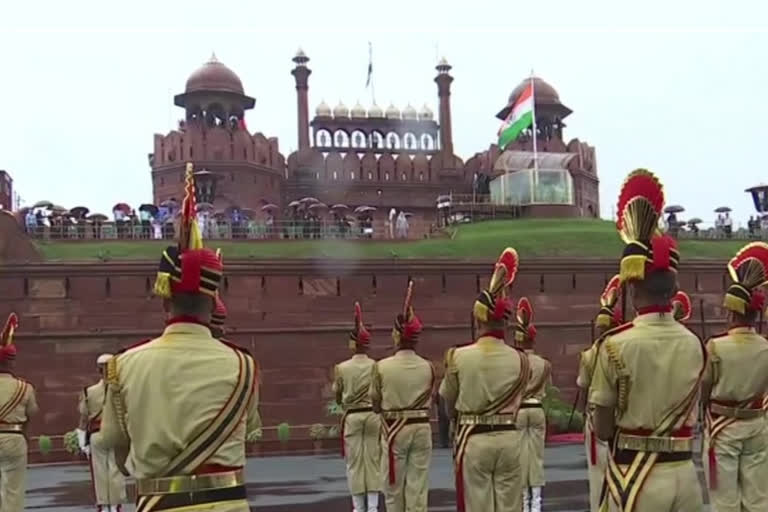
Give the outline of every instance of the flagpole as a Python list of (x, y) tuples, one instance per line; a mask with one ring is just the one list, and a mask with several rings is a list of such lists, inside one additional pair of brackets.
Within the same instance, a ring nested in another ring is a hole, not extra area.
[(536, 112), (536, 107), (535, 103), (536, 99), (535, 92), (534, 73), (532, 68), (530, 79), (532, 102), (532, 114), (533, 148), (534, 170), (533, 181), (533, 193), (531, 198), (532, 202), (535, 202), (535, 194), (538, 184), (538, 169), (537, 146), (537, 135)]
[(376, 105), (375, 95), (375, 91), (372, 70), (372, 42), (369, 41), (369, 82), (371, 90), (371, 95), (372, 105)]

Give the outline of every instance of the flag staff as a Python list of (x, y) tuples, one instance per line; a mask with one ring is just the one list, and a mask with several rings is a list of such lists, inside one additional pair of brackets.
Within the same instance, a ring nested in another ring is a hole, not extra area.
[(536, 203), (535, 196), (538, 185), (538, 169), (537, 146), (537, 134), (536, 111), (536, 98), (534, 76), (534, 72), (532, 68), (531, 71), (530, 79), (532, 102), (532, 126), (533, 148), (534, 172), (532, 182), (532, 189), (531, 201)]
[(369, 44), (369, 61), (367, 77), (366, 87), (370, 86), (371, 94), (372, 105), (376, 105), (375, 94), (375, 90), (372, 75), (372, 44), (369, 40), (368, 46)]

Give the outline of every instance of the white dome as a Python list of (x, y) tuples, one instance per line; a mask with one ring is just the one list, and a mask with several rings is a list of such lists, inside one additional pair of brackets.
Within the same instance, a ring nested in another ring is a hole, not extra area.
[(334, 106), (333, 112), (333, 116), (337, 118), (342, 117), (347, 118), (345, 117), (349, 117), (349, 109), (345, 106), (343, 102), (339, 101), (339, 102), (335, 108)]
[(432, 120), (434, 119), (434, 115), (431, 109), (425, 104), (424, 105), (419, 113), (419, 119), (422, 120)]
[(402, 118), (406, 120), (415, 120), (419, 117), (418, 116), (416, 109), (409, 103), (403, 111), (402, 114)]
[(369, 108), (368, 113), (368, 117), (371, 118), (383, 118), (384, 114), (381, 108), (375, 103)]
[(390, 104), (390, 105), (386, 110), (386, 111), (385, 115), (387, 119), (399, 119), (401, 118), (401, 114), (399, 109), (392, 104)]
[(316, 116), (321, 117), (330, 117), (332, 113), (330, 107), (325, 101), (321, 101), (321, 102), (316, 108)]
[(361, 105), (359, 101), (358, 101), (352, 109), (351, 112), (351, 117), (354, 118), (365, 118), (366, 116), (366, 112), (365, 108)]

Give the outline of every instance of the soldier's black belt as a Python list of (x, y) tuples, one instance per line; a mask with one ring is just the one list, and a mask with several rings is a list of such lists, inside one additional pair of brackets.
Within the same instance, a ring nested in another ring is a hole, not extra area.
[[(246, 488), (243, 484), (239, 486), (226, 488), (192, 492), (186, 492), (162, 495), (157, 503), (150, 510), (157, 511), (221, 502), (243, 500), (247, 498)], [(152, 496), (145, 496), (140, 498), (135, 512), (143, 512), (142, 502)]]
[(520, 405), (520, 409), (534, 409), (532, 408), (542, 409), (543, 405), (540, 403), (523, 403)]
[(345, 411), (345, 414), (351, 414), (367, 412), (371, 412), (373, 411), (372, 407), (362, 407), (360, 408), (352, 408)]
[[(676, 462), (692, 460), (692, 452), (688, 451), (689, 452), (661, 452), (657, 454), (656, 463)], [(634, 450), (623, 449), (625, 450), (618, 450), (613, 454), (613, 458), (616, 464), (625, 465), (629, 465), (633, 463), (636, 455), (641, 452)]]
[(482, 424), (480, 425), (475, 425), (471, 431), (471, 435), (481, 434), (485, 433), (503, 431), (513, 431), (517, 430), (516, 425), (509, 424), (505, 424), (487, 425)]
[[(404, 421), (404, 425), (417, 424), (428, 424), (430, 420), (427, 418), (405, 418)], [(403, 420), (395, 419), (385, 419), (388, 425), (392, 425)]]

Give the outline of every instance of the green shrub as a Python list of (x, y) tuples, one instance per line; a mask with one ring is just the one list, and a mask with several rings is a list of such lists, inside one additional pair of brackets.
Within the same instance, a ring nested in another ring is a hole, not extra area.
[(328, 427), (326, 434), (326, 438), (330, 439), (334, 439), (339, 438), (340, 434), (340, 428), (337, 424), (332, 426)]
[(79, 453), (80, 449), (79, 442), (76, 430), (73, 430), (66, 433), (63, 438), (64, 447), (66, 452), (74, 455)]
[(322, 439), (326, 437), (327, 433), (326, 428), (323, 424), (314, 424), (310, 427), (309, 434), (311, 439), (316, 440)]
[(546, 396), (542, 402), (548, 423), (554, 427), (556, 431), (561, 433), (572, 432), (582, 432), (584, 424), (584, 418), (582, 412), (573, 410), (573, 404), (566, 403), (560, 397), (560, 392), (558, 388), (551, 386), (547, 388)]
[(339, 416), (343, 415), (344, 411), (341, 405), (334, 400), (332, 400), (327, 403), (326, 408), (326, 412), (328, 416)]
[(277, 435), (278, 439), (281, 443), (285, 443), (289, 441), (291, 436), (291, 427), (287, 422), (283, 422), (277, 426)]
[(263, 435), (263, 432), (261, 426), (253, 431), (249, 432), (246, 437), (246, 441), (249, 442), (256, 442), (261, 440)]
[(52, 446), (52, 442), (49, 436), (43, 435), (38, 437), (38, 447), (41, 454), (46, 455), (51, 452)]

